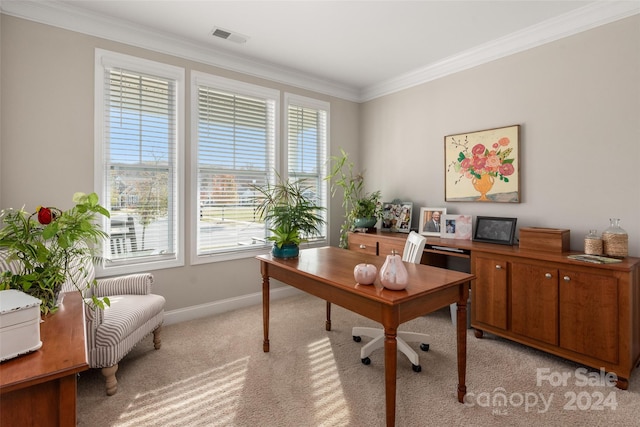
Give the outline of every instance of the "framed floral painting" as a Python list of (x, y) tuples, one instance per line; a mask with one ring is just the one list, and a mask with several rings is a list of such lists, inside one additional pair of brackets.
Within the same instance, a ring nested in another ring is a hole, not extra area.
[(520, 125), (505, 127), (445, 136), (445, 202), (466, 201), (489, 202), (520, 203), (519, 161), (519, 141)]

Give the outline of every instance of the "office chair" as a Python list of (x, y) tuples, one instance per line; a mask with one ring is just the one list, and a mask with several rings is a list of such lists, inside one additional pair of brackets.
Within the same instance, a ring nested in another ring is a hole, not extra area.
[[(363, 364), (368, 365), (371, 363), (369, 356), (373, 351), (384, 346), (384, 329), (380, 328), (360, 327), (352, 327), (352, 334), (354, 342), (361, 342), (361, 336), (369, 337), (373, 339), (361, 348), (361, 360)], [(418, 355), (406, 342), (419, 342), (426, 338), (427, 334), (397, 331), (397, 346), (399, 351), (406, 355), (412, 364), (412, 369), (416, 372), (420, 372), (421, 368)], [(409, 235), (405, 244), (402, 256), (402, 260), (406, 262), (419, 263), (421, 259), (426, 242), (426, 237), (412, 231)], [(420, 348), (423, 351), (429, 351), (429, 344), (421, 343)]]

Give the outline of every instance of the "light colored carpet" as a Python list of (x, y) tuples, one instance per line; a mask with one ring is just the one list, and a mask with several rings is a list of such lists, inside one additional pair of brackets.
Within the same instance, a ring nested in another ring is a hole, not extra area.
[[(119, 387), (116, 395), (107, 398), (99, 369), (82, 373), (79, 380), (78, 426), (124, 426), (385, 426), (383, 349), (373, 352), (371, 366), (360, 363), (359, 351), (364, 342), (355, 344), (351, 336), (351, 326), (377, 326), (373, 322), (334, 305), (331, 332), (324, 331), (325, 301), (304, 294), (271, 303), (270, 353), (262, 352), (262, 307), (255, 306), (219, 315), (164, 327), (161, 350), (155, 351), (150, 336), (142, 342), (121, 362), (118, 374)], [(413, 372), (409, 361), (401, 354), (398, 359), (397, 426), (637, 426), (640, 412), (640, 369), (633, 372), (628, 391), (597, 384), (581, 386), (580, 365), (490, 335), (478, 340), (469, 329), (467, 373), (468, 404), (458, 403), (456, 397), (456, 359), (455, 332), (447, 308), (402, 325), (401, 330), (430, 333), (430, 352), (420, 352), (422, 373)], [(566, 385), (537, 384), (537, 369), (546, 369), (553, 378), (569, 374)], [(496, 399), (502, 393), (508, 398), (501, 407)]]

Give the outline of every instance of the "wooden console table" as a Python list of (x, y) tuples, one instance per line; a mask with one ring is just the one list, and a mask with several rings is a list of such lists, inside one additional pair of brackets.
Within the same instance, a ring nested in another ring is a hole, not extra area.
[(39, 350), (0, 363), (0, 426), (54, 426), (69, 427), (76, 426), (77, 373), (88, 369), (85, 345), (85, 329), (83, 302), (78, 292), (65, 293), (61, 306), (55, 314), (47, 316), (41, 327), (41, 340), (43, 344)]
[[(474, 277), (468, 274), (416, 264), (406, 264), (409, 276), (408, 288), (400, 291), (384, 289), (378, 280), (372, 285), (360, 285), (355, 282), (353, 272), (355, 265), (365, 262), (381, 267), (386, 258), (368, 254), (360, 254), (334, 247), (303, 249), (297, 259), (280, 259), (267, 255), (258, 256), (262, 276), (264, 341), (262, 351), (269, 352), (269, 278), (276, 279), (327, 301), (383, 324), (384, 332), (386, 426), (395, 426), (397, 348), (397, 329), (400, 324), (454, 303), (458, 303), (457, 343), (458, 373), (457, 395), (459, 402), (463, 402), (466, 391), (465, 379), (466, 371), (466, 309), (469, 281)], [(327, 310), (326, 330), (330, 330), (330, 311)]]
[[(640, 364), (640, 258), (626, 257), (618, 264), (595, 264), (568, 259), (567, 255), (578, 252), (557, 253), (521, 249), (515, 246), (428, 237), (421, 263), (445, 267), (449, 257), (469, 258), (470, 262), (469, 272), (475, 275), (471, 288), (471, 325), (476, 331), (476, 337), (481, 338), (485, 331), (596, 369), (604, 369), (618, 376), (617, 387), (626, 390), (632, 370)], [(349, 250), (383, 255), (393, 249), (402, 251), (407, 235), (400, 233), (349, 233)]]

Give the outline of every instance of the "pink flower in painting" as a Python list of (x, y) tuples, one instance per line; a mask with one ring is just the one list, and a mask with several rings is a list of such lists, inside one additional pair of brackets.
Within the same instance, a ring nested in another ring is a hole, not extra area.
[(505, 137), (499, 139), (498, 144), (502, 146), (506, 146), (509, 145), (510, 141), (509, 138)]
[(488, 158), (482, 157), (475, 157), (474, 156), (472, 165), (474, 170), (482, 170), (485, 166), (487, 159)]
[(503, 181), (507, 182), (510, 180), (506, 177), (515, 174), (514, 159), (509, 157), (514, 149), (507, 147), (510, 143), (509, 137), (503, 137), (490, 145), (491, 150), (488, 150), (486, 146), (480, 143), (473, 146), (470, 154), (465, 143), (463, 146), (464, 151), (459, 152), (458, 159), (453, 165), (458, 172), (464, 177), (468, 179), (474, 178), (479, 179), (484, 175), (490, 175), (494, 177), (498, 177)]
[(513, 174), (515, 170), (512, 164), (510, 163), (506, 163), (502, 165), (501, 165), (499, 169), (500, 174), (502, 174), (504, 176), (509, 176)]
[(487, 168), (496, 169), (500, 167), (501, 163), (500, 158), (496, 155), (495, 154), (488, 156), (486, 159), (486, 165), (485, 165)]
[(472, 154), (476, 155), (474, 156), (479, 156), (484, 154), (486, 150), (485, 146), (481, 144), (476, 144), (472, 149)]

